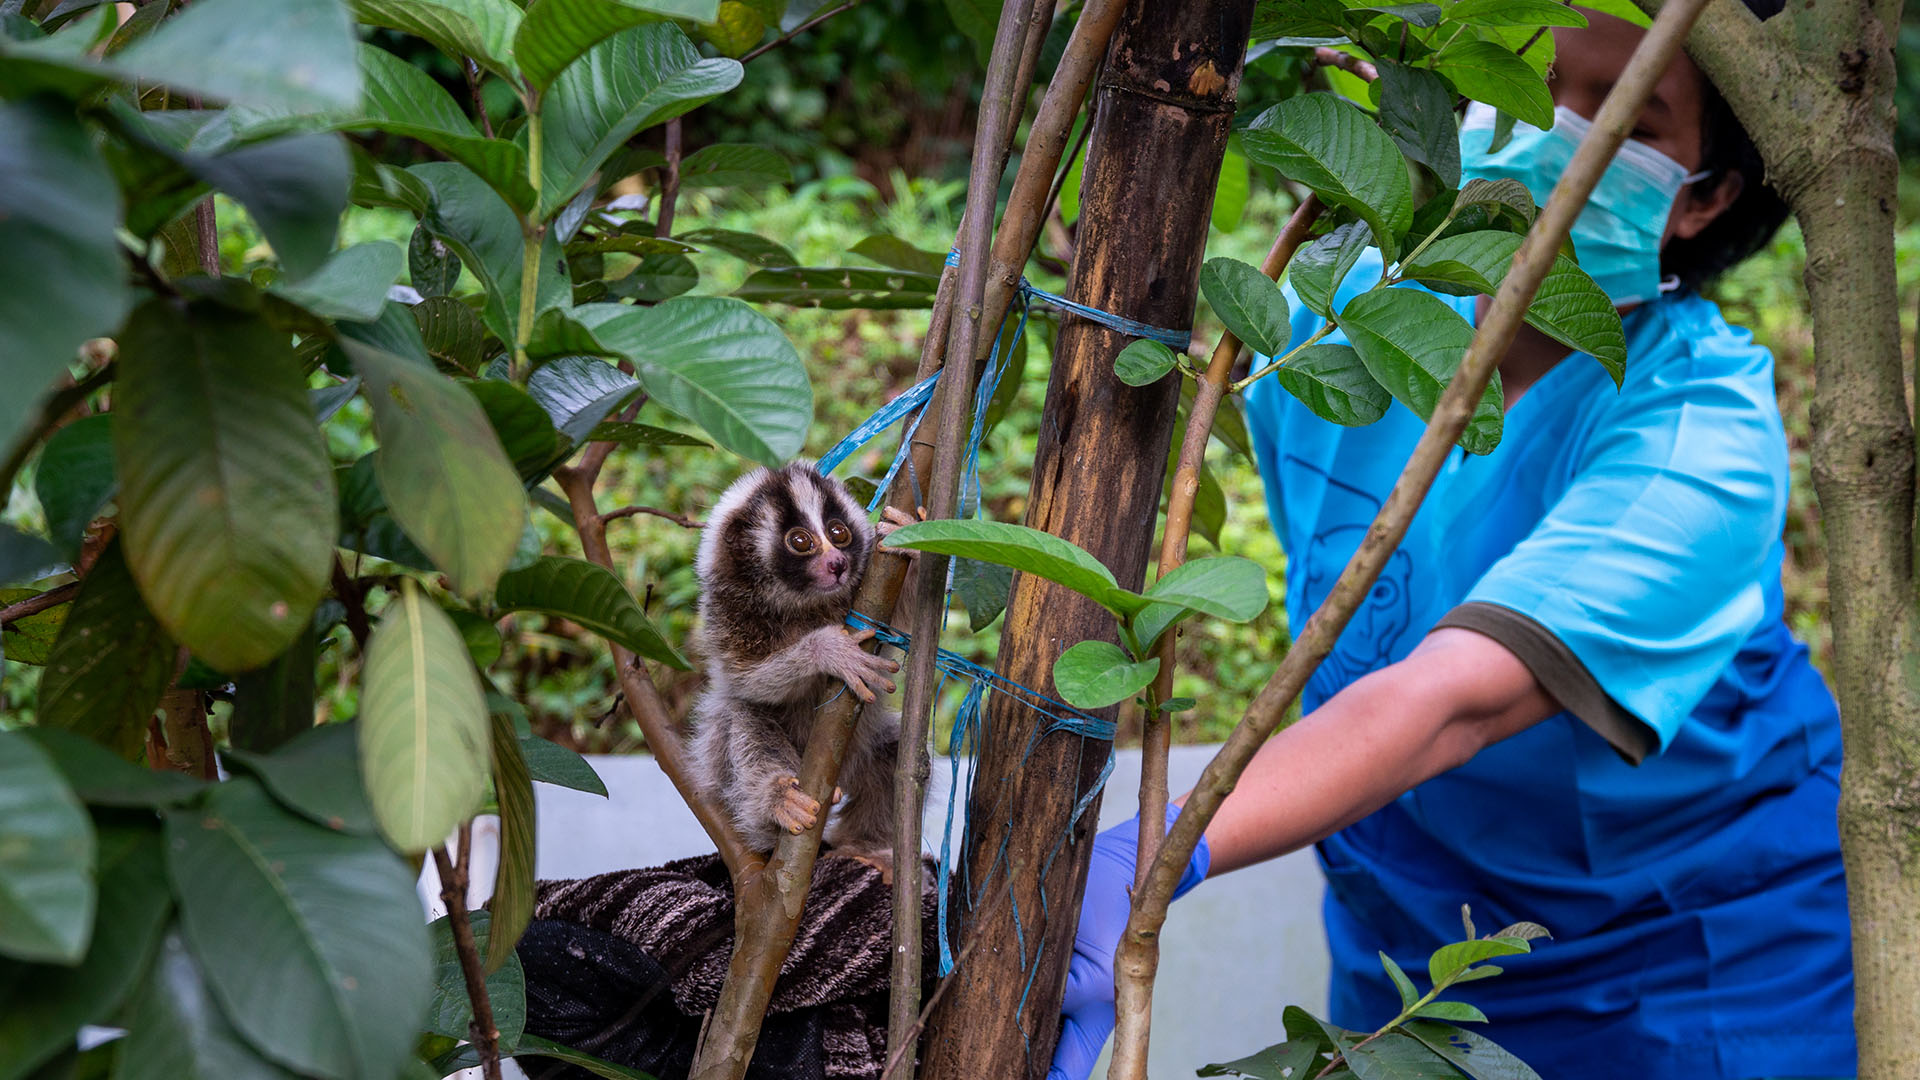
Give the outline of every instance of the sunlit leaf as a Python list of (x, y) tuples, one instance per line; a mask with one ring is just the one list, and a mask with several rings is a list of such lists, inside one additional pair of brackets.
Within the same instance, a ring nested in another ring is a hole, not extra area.
[[(1378, 63), (1380, 95), (1379, 123), (1409, 159), (1429, 166), (1443, 185), (1450, 188), (1459, 185), (1461, 162), (1457, 126), (1454, 116), (1454, 96), (1444, 81), (1432, 72), (1381, 59)], [(1559, 8), (1553, 0), (1539, 0)]]
[(1283, 349), (1290, 335), (1288, 305), (1278, 286), (1257, 268), (1234, 259), (1221, 257), (1208, 260), (1202, 267), (1199, 277), (1200, 288), (1207, 301), (1231, 333), (1257, 352), (1273, 356)]
[(1026, 526), (983, 520), (948, 520), (925, 521), (905, 526), (889, 535), (885, 546), (981, 560), (1029, 573), (1060, 585), (1097, 602), (1120, 616), (1130, 615), (1147, 606), (1151, 601), (1118, 585), (1111, 572), (1090, 553), (1065, 540)]
[(1169, 347), (1159, 342), (1147, 339), (1138, 339), (1131, 342), (1114, 358), (1115, 375), (1123, 382), (1132, 386), (1145, 386), (1156, 382), (1172, 371), (1177, 362), (1177, 356)]
[(548, 555), (536, 560), (530, 567), (503, 575), (495, 592), (495, 606), (502, 611), (537, 611), (571, 620), (641, 656), (687, 671), (691, 665), (662, 635), (615, 576), (601, 566), (582, 560)]
[(521, 8), (509, 0), (348, 0), (354, 15), (361, 22), (393, 29), (426, 39), (453, 59), (467, 57), (504, 78), (514, 81), (519, 73), (512, 60), (514, 38), (523, 17)]
[(1288, 99), (1261, 114), (1241, 136), (1249, 157), (1316, 191), (1325, 202), (1350, 209), (1371, 227), (1375, 241), (1390, 261), (1398, 235), (1412, 222), (1412, 192), (1402, 154), (1392, 141), (1363, 111), (1332, 94), (1308, 93)]
[(1466, 38), (1444, 47), (1433, 59), (1434, 70), (1450, 81), (1460, 93), (1542, 129), (1552, 127), (1554, 104), (1543, 79), (1524, 60), (1509, 49), (1491, 42)]
[(1151, 657), (1144, 661), (1135, 661), (1113, 643), (1097, 640), (1085, 640), (1070, 646), (1056, 660), (1052, 673), (1056, 691), (1064, 701), (1081, 709), (1100, 709), (1132, 697), (1152, 682), (1160, 666), (1159, 657)]
[(1344, 426), (1362, 426), (1379, 421), (1392, 401), (1391, 395), (1369, 373), (1357, 352), (1351, 346), (1316, 344), (1303, 350), (1274, 372), (1280, 384), (1318, 416)]
[(103, 414), (81, 418), (60, 428), (44, 445), (35, 474), (35, 491), (47, 521), (49, 535), (69, 560), (77, 558), (88, 524), (98, 515), (119, 488), (114, 462), (111, 414)]
[[(1426, 421), (1473, 339), (1473, 328), (1445, 302), (1430, 294), (1406, 289), (1385, 289), (1366, 292), (1348, 302), (1338, 321), (1370, 374), (1397, 399)], [(1470, 453), (1485, 454), (1497, 446), (1501, 433), (1503, 402), (1496, 371), (1459, 441)]]

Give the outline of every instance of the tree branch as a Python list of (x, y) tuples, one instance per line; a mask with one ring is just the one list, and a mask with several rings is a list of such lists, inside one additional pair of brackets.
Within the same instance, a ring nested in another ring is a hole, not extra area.
[(1174, 890), (1205, 829), (1261, 744), (1273, 733), (1310, 674), (1325, 657), (1403, 537), (1441, 466), (1450, 454), (1581, 209), (1707, 0), (1672, 0), (1640, 42), (1520, 248), (1481, 325), (1386, 502), (1327, 597), (1203, 774), (1158, 852), (1143, 887), (1135, 890), (1131, 915), (1115, 957), (1117, 1030), (1109, 1080), (1140, 1080), (1146, 1076), (1147, 1025), (1155, 944)]
[(74, 581), (12, 603), (0, 608), (0, 627), (7, 626), (64, 603), (76, 596), (80, 588), (80, 581)]
[(667, 238), (671, 236), (681, 182), (681, 176), (683, 128), (681, 117), (676, 117), (666, 122), (664, 139), (664, 150), (666, 161), (655, 233), (656, 238)]
[(1316, 65), (1336, 67), (1369, 82), (1375, 81), (1378, 77), (1375, 65), (1338, 49), (1325, 46), (1316, 46), (1313, 51), (1313, 60)]
[(448, 921), (473, 1014), (470, 1030), (470, 1040), (476, 1048), (485, 1080), (501, 1080), (499, 1036), (485, 982), (485, 974), (467, 908), (467, 865), (463, 861), (457, 868), (444, 847), (435, 847), (431, 853), (440, 879), (442, 902), (446, 905)]
[(859, 5), (863, 0), (847, 0), (841, 5), (813, 16), (777, 38), (754, 48), (740, 58), (740, 63), (745, 64), (789, 42), (800, 34), (817, 26), (826, 21)]
[(703, 527), (704, 522), (685, 515), (648, 506), (635, 505), (620, 508), (601, 515), (600, 519), (603, 524), (622, 518), (644, 514), (668, 520), (684, 528), (697, 530)]

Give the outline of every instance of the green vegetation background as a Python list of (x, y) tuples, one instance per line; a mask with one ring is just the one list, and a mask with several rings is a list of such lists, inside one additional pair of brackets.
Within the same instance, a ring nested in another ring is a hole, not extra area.
[[(807, 265), (861, 265), (848, 250), (865, 236), (887, 232), (929, 252), (949, 246), (962, 205), (979, 59), (942, 7), (908, 0), (873, 0), (751, 63), (741, 90), (688, 117), (687, 146), (749, 142), (774, 147), (793, 165), (794, 183), (718, 202), (697, 189), (682, 193), (675, 231), (715, 227), (759, 234), (784, 244)], [(1808, 466), (1807, 402), (1812, 386), (1812, 339), (1803, 286), (1804, 250), (1791, 223), (1766, 250), (1710, 287), (1709, 296), (1775, 352), (1779, 396), (1792, 448), (1793, 490), (1786, 526), (1785, 596), (1790, 625), (1824, 666), (1830, 652), (1823, 538)], [(1267, 522), (1261, 484), (1252, 466), (1215, 442), (1208, 460), (1228, 502), (1220, 547), (1266, 565), (1274, 603), (1262, 617), (1246, 625), (1201, 624), (1181, 641), (1176, 695), (1197, 698), (1198, 708), (1177, 718), (1176, 738), (1194, 743), (1221, 739), (1287, 648), (1283, 556)], [(523, 615), (509, 624), (503, 661), (493, 672), (501, 690), (523, 702), (536, 731), (585, 751), (626, 752), (645, 748), (637, 726), (615, 703), (610, 659), (594, 638), (559, 620)], [(773, 308), (772, 314), (808, 362), (817, 398), (807, 453), (818, 455), (910, 381), (928, 318), (924, 311), (842, 312)], [(698, 594), (690, 567), (698, 533), (657, 517), (637, 514), (612, 524), (610, 539), (629, 586), (674, 639), (685, 641)], [(643, 505), (699, 517), (743, 466), (723, 451), (672, 447), (653, 452), (616, 451), (605, 474), (604, 506)], [(981, 452), (986, 511), (1000, 520), (1021, 520), (1055, 326), (1037, 321), (1015, 403)], [(1920, 297), (1920, 13), (1910, 12), (1900, 38), (1902, 178), (1898, 216), (1898, 263), (1903, 312), (1914, 312)], [(1256, 169), (1245, 189), (1223, 191), (1206, 252), (1258, 262), (1294, 202), (1291, 193)], [(245, 273), (267, 253), (260, 235), (236, 205), (219, 201), (222, 255), (228, 273)], [(1244, 116), (1256, 115), (1295, 72), (1284, 56), (1269, 54), (1252, 63), (1241, 94)], [(405, 245), (412, 222), (404, 213), (354, 209), (343, 227), (341, 245), (385, 237)], [(323, 710), (340, 717), (356, 710), (357, 674), (322, 653)], [(989, 664), (997, 648), (999, 623), (974, 633), (956, 604), (942, 644)], [(33, 669), (12, 665), (0, 685), (0, 715), (21, 718), (33, 699)], [(748, 268), (711, 259), (693, 292), (724, 295), (738, 285)], [(895, 444), (886, 435), (850, 462), (851, 472), (877, 478)], [(536, 512), (534, 520), (550, 550), (569, 550), (575, 534), (548, 513)], [(699, 676), (660, 671), (669, 701), (683, 707)], [(2, 517), (36, 525), (29, 485), (18, 486)], [(453, 87), (459, 76), (444, 56), (415, 50), (414, 60)], [(1221, 330), (1203, 306), (1194, 337), (1210, 347)], [(959, 697), (945, 696), (936, 723), (941, 747)], [(1903, 323), (1903, 353), (1913, 364), (1915, 314)], [(393, 160), (413, 160), (415, 148), (401, 142), (381, 148)], [(361, 416), (362, 446), (334, 446), (337, 458), (371, 448)], [(1121, 741), (1137, 738), (1137, 716), (1122, 716)], [(640, 419), (674, 427), (674, 420), (652, 407)], [(1051, 289), (1064, 284), (1042, 268), (1032, 276)], [(1063, 256), (1055, 233), (1041, 243), (1043, 252)]]

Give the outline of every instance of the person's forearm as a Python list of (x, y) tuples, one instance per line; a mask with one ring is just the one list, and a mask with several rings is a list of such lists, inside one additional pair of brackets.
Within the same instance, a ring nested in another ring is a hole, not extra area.
[(1558, 711), (1519, 661), (1499, 645), (1466, 631), (1440, 631), (1406, 660), (1360, 679), (1264, 745), (1206, 830), (1213, 876), (1304, 847), (1360, 819), (1425, 780), (1466, 762), (1484, 746)]

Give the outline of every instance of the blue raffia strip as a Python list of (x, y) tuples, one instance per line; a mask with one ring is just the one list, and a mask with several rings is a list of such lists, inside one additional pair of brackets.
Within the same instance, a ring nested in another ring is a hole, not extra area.
[[(1057, 309), (1077, 315), (1129, 336), (1145, 338), (1159, 342), (1177, 350), (1185, 350), (1191, 341), (1191, 331), (1161, 328), (1083, 304), (1035, 286), (1023, 276), (1018, 285), (1020, 293), (1025, 297), (1038, 299)], [(946, 259), (946, 266), (955, 267), (959, 265), (958, 251), (950, 250)]]

